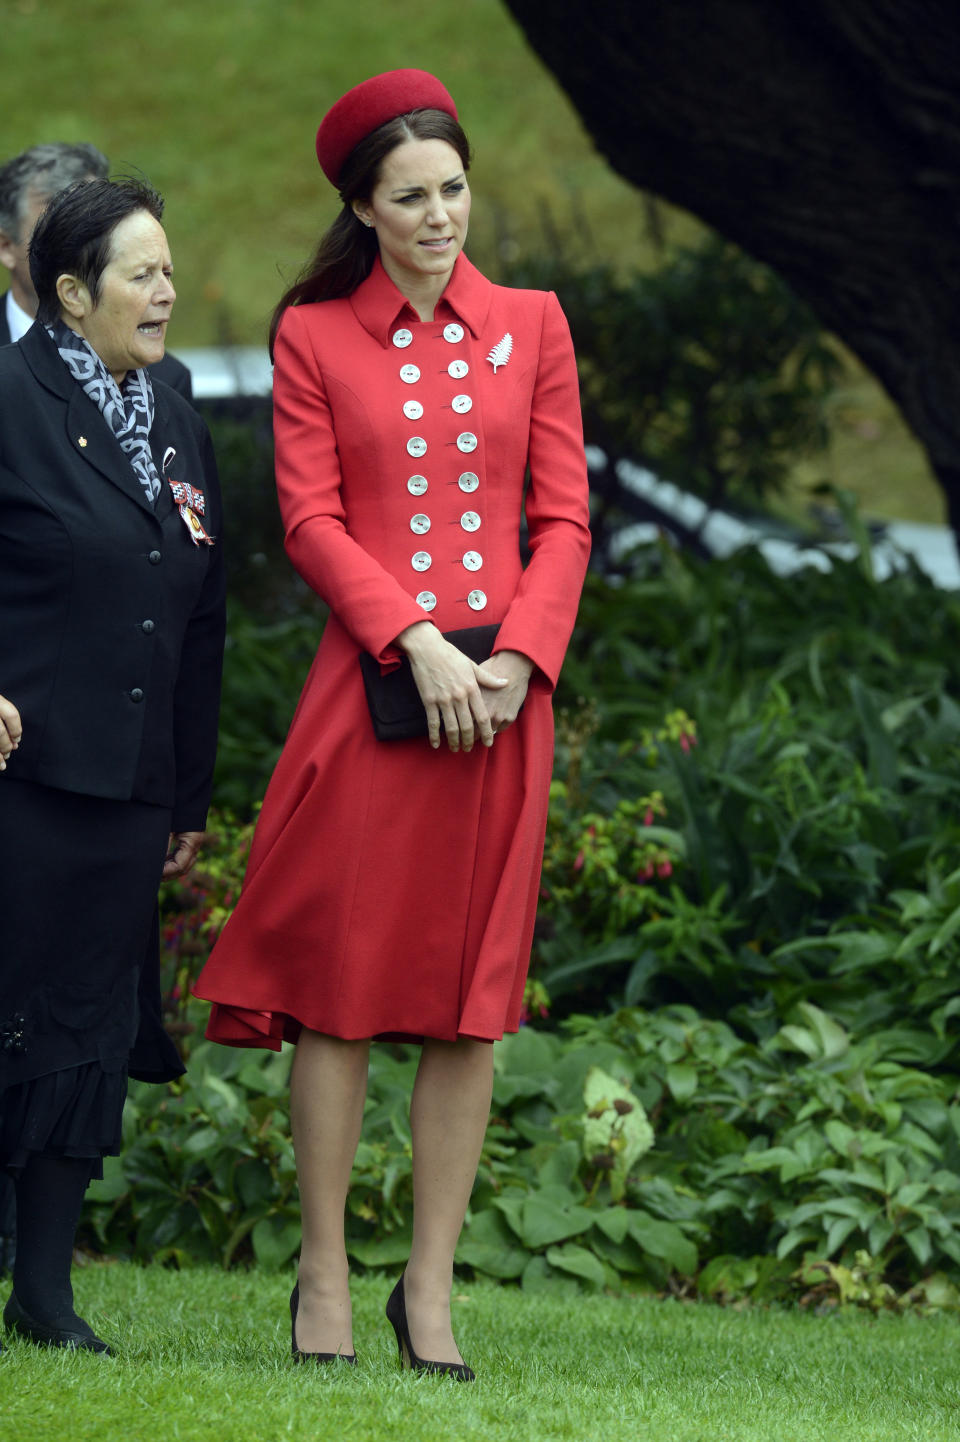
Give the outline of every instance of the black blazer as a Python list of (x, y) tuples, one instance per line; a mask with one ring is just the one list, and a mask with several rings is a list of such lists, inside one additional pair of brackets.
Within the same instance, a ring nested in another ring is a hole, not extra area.
[[(69, 791), (116, 799), (135, 799), (172, 807), (172, 830), (202, 830), (211, 791), (225, 622), (221, 503), (214, 455), (207, 428), (188, 404), (161, 382), (154, 382), (156, 409), (150, 445), (164, 486), (154, 510), (99, 411), (66, 369), (45, 329), (36, 323), (18, 344), (0, 349), (0, 691), (21, 710), (24, 740), (9, 761), (10, 774)], [(205, 493), (205, 529), (218, 538), (214, 546), (195, 545), (175, 504), (168, 480), (188, 482)]]
[[(163, 358), (149, 367), (151, 378), (161, 380), (185, 397), (189, 402), (193, 403), (192, 380), (191, 373), (186, 365), (170, 353), (165, 353)], [(0, 346), (11, 345), (11, 337), (6, 314), (6, 291), (0, 297)]]

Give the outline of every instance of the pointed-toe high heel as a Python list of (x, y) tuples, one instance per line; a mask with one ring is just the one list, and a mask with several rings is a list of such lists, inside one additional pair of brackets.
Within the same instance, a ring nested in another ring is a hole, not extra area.
[(466, 1382), (475, 1380), (475, 1372), (465, 1363), (440, 1362), (421, 1359), (415, 1352), (411, 1342), (406, 1313), (403, 1280), (401, 1276), (387, 1301), (385, 1313), (395, 1332), (401, 1366), (417, 1372), (444, 1374), (458, 1381)]
[(294, 1362), (300, 1364), (309, 1362), (324, 1363), (333, 1363), (339, 1361), (355, 1366), (357, 1362), (356, 1354), (352, 1354), (324, 1352), (304, 1352), (298, 1348), (296, 1338), (296, 1325), (299, 1303), (299, 1285), (297, 1281), (291, 1294), (290, 1301), (291, 1325), (291, 1351)]
[(110, 1356), (114, 1355), (109, 1345), (94, 1334), (87, 1324), (78, 1319), (85, 1330), (54, 1327), (36, 1320), (24, 1309), (12, 1291), (4, 1309), (3, 1322), (6, 1327), (18, 1335), (43, 1345), (89, 1351)]

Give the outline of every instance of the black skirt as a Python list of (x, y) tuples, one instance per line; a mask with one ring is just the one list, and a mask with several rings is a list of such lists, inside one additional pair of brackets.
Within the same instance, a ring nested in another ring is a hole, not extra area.
[(15, 754), (0, 781), (0, 1167), (19, 1169), (32, 1153), (97, 1157), (117, 1150), (128, 1069), (139, 1055), (147, 1058), (145, 1072), (162, 1081), (183, 1070), (160, 1024), (156, 942), (156, 900), (171, 818), (167, 808), (69, 793), (15, 779)]

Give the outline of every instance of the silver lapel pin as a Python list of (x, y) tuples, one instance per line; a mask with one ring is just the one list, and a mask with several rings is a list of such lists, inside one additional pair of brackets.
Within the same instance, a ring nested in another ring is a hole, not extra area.
[(494, 345), (486, 358), (492, 365), (495, 374), (499, 366), (505, 365), (511, 357), (513, 346), (513, 337), (508, 331), (500, 341)]

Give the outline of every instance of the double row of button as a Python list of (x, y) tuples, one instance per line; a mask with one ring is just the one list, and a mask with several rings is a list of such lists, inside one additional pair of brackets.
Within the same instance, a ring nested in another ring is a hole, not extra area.
[[(429, 485), (427, 478), (421, 474), (414, 474), (409, 477), (407, 483), (407, 489), (413, 496), (421, 496), (427, 492)], [(479, 477), (475, 472), (467, 471), (459, 475), (457, 483), (461, 491), (470, 494), (479, 488)]]
[[(474, 433), (469, 431), (459, 434), (456, 440), (457, 447), (462, 453), (469, 454), (477, 448), (478, 438)], [(419, 436), (414, 436), (407, 441), (406, 448), (409, 455), (417, 460), (425, 455), (428, 448), (426, 440)], [(419, 413), (422, 414), (422, 406)]]
[[(410, 519), (410, 528), (415, 534), (422, 535), (427, 533), (431, 528), (432, 523), (430, 517), (423, 513), (417, 513)], [(461, 515), (459, 524), (466, 532), (473, 532), (480, 528), (481, 519), (478, 513), (474, 511), (466, 511)]]
[[(430, 486), (427, 478), (420, 473), (409, 476), (407, 483), (408, 492), (414, 496), (423, 496)], [(466, 430), (457, 437), (456, 444), (461, 453), (468, 454), (476, 450), (479, 443), (475, 433)], [(411, 458), (420, 459), (428, 450), (426, 438), (415, 436), (406, 441), (406, 449)], [(430, 531), (432, 523), (429, 516), (421, 512), (410, 518), (410, 529), (417, 535), (425, 535)], [(400, 368), (399, 375), (403, 384), (414, 385), (421, 379), (420, 367), (407, 362)], [(468, 510), (461, 514), (459, 525), (470, 534), (480, 528), (481, 518), (477, 511)], [(433, 558), (427, 550), (419, 550), (411, 557), (411, 565), (416, 572), (424, 572), (432, 566)], [(479, 487), (479, 477), (475, 472), (465, 471), (458, 477), (460, 491), (470, 494)], [(473, 398), (464, 392), (453, 397), (451, 407), (456, 414), (467, 414), (473, 407)], [(449, 323), (443, 329), (443, 339), (450, 344), (459, 344), (464, 338), (464, 328), (456, 323)], [(447, 371), (452, 379), (462, 380), (470, 371), (468, 361), (456, 359), (448, 364)], [(402, 404), (405, 418), (416, 421), (424, 415), (424, 407), (418, 400), (410, 399)], [(462, 566), (469, 571), (479, 570), (483, 563), (481, 553), (470, 550), (461, 557)], [(413, 334), (408, 328), (399, 328), (392, 336), (394, 347), (405, 349), (413, 342)], [(467, 603), (473, 611), (483, 609), (488, 602), (484, 591), (476, 589), (468, 594)], [(428, 612), (437, 606), (437, 597), (432, 591), (424, 590), (415, 599)]]

